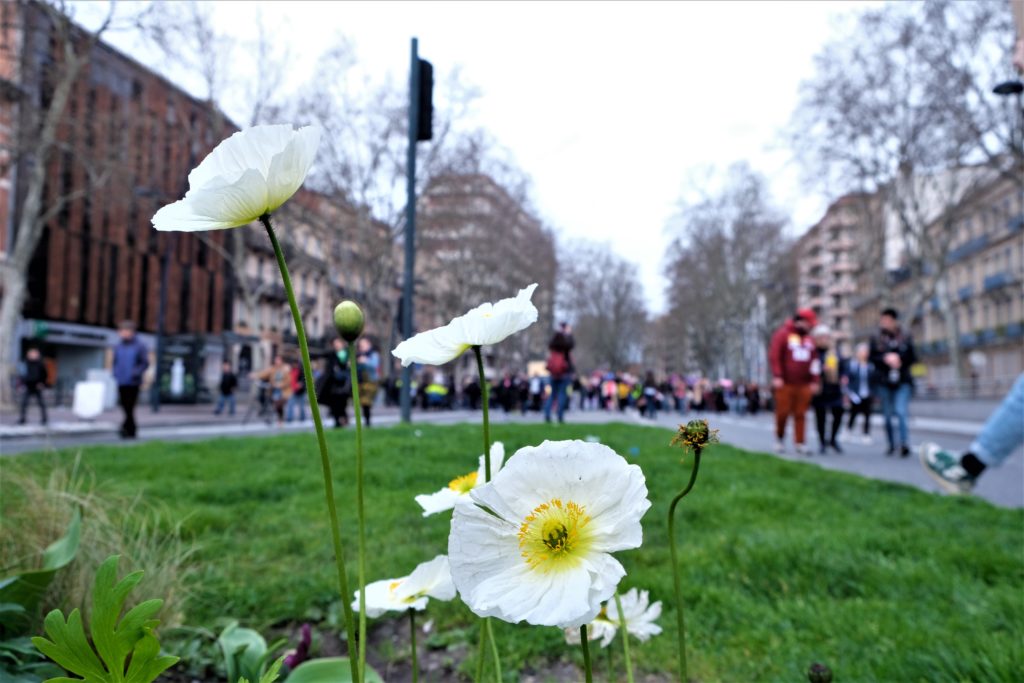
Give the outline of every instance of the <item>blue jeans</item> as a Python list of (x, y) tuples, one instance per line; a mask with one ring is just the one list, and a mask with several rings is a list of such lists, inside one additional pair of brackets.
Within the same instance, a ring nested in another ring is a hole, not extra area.
[(220, 394), (215, 409), (214, 414), (221, 414), (226, 404), (228, 407), (228, 413), (231, 417), (235, 415), (236, 403), (235, 395), (233, 393), (228, 395)]
[[(884, 385), (879, 387), (879, 393), (889, 447), (893, 449), (909, 445), (909, 441), (907, 421), (912, 388), (910, 384), (903, 383), (894, 387)], [(898, 425), (898, 439), (897, 441), (892, 422), (895, 415)]]
[(305, 420), (305, 413), (304, 408), (306, 401), (306, 397), (304, 393), (302, 394), (293, 394), (288, 400), (286, 404), (286, 421), (291, 422), (297, 408), (297, 419), (301, 422)]
[(550, 421), (552, 405), (553, 401), (558, 400), (558, 409), (557, 416), (559, 422), (564, 422), (564, 413), (566, 408), (567, 398), (566, 392), (570, 382), (569, 378), (556, 379), (552, 378), (551, 383), (551, 392), (544, 406), (544, 413), (546, 421)]
[(997, 466), (1024, 442), (1024, 374), (1020, 374), (1009, 393), (994, 413), (988, 419), (969, 449), (975, 456), (987, 466)]

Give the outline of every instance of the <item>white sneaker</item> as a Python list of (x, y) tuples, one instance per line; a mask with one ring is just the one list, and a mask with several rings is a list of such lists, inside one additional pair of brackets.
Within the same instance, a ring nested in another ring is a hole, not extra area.
[(782, 439), (777, 440), (775, 445), (775, 449), (774, 449), (777, 454), (784, 454), (786, 450), (785, 443)]
[(873, 443), (873, 439), (868, 435), (863, 435), (861, 438), (861, 442), (865, 445), (872, 445)]
[(796, 444), (795, 450), (798, 455), (809, 456), (810, 452), (808, 448), (805, 444)]

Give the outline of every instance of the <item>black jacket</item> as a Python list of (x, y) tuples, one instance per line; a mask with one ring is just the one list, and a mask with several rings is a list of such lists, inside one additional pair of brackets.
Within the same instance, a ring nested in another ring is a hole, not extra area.
[(47, 374), (46, 369), (41, 360), (26, 360), (24, 363), (24, 371), (20, 379), (22, 384), (29, 390), (34, 391), (41, 389), (46, 385)]
[[(913, 384), (913, 378), (911, 374), (911, 366), (917, 362), (918, 358), (911, 336), (901, 330), (892, 332), (882, 329), (871, 339), (869, 361), (873, 364), (875, 371), (875, 385), (894, 387), (903, 384)], [(902, 361), (898, 372), (890, 373), (890, 367), (885, 363), (884, 358), (887, 353), (897, 353)]]

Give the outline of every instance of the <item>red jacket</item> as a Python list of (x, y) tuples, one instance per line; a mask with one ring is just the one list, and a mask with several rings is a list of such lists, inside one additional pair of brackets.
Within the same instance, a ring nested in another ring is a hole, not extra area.
[(788, 320), (772, 336), (768, 355), (773, 377), (782, 379), (785, 384), (799, 385), (817, 383), (820, 371), (814, 362), (816, 351), (813, 339), (807, 334), (802, 334), (794, 325), (792, 320)]

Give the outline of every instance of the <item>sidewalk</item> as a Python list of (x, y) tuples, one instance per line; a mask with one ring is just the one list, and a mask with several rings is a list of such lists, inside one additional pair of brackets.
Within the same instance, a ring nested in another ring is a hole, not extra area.
[[(107, 410), (95, 420), (80, 420), (66, 407), (48, 407), (49, 424), (45, 427), (39, 424), (38, 406), (30, 406), (27, 425), (17, 425), (17, 409), (0, 411), (0, 441), (59, 435), (117, 434), (122, 418), (120, 409)], [(136, 408), (136, 420), (140, 431), (155, 428), (206, 431), (215, 426), (227, 427), (231, 432), (244, 431), (257, 426), (264, 429), (264, 424), (254, 413), (246, 424), (242, 423), (248, 406), (239, 404), (235, 416), (213, 414), (213, 404), (186, 405), (164, 404), (154, 413), (147, 403)], [(971, 436), (979, 431), (986, 418), (998, 405), (998, 401), (984, 400), (918, 400), (911, 404), (911, 428), (919, 428), (934, 432)], [(379, 407), (374, 408), (374, 417), (384, 418), (384, 423), (399, 412), (397, 407)], [(881, 426), (881, 417), (875, 414), (873, 422)], [(322, 414), (326, 423), (330, 419), (325, 410)], [(306, 409), (306, 423), (312, 422)], [(304, 423), (290, 423), (294, 427), (300, 427)]]

